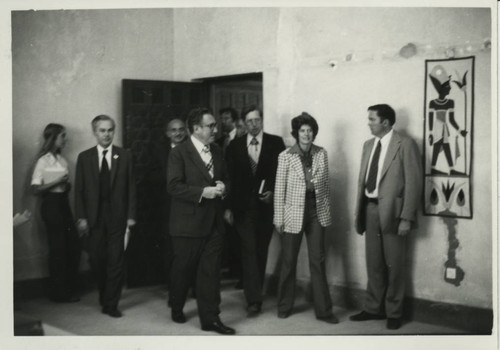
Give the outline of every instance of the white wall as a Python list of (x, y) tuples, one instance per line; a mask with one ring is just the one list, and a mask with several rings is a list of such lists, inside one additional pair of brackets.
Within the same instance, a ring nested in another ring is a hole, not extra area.
[[(180, 80), (260, 71), (264, 73), (264, 109), (266, 130), (289, 138), (291, 118), (305, 110), (317, 118), (321, 129), (316, 142), (328, 150), (330, 163), (334, 224), (329, 230), (327, 267), (329, 283), (364, 289), (366, 285), (364, 238), (355, 234), (353, 227), (357, 176), (363, 141), (371, 136), (366, 125), (367, 106), (377, 103), (388, 103), (396, 109), (398, 120), (395, 127), (413, 137), (421, 146), (423, 134), (425, 59), (446, 58), (439, 47), (480, 43), (491, 36), (490, 11), (485, 9), (403, 8), (268, 8), (264, 9), (215, 9), (175, 10), (175, 78)], [(434, 217), (420, 217), (420, 227), (410, 239), (409, 256), (409, 294), (421, 298), (484, 307), (492, 307), (492, 241), (491, 144), (491, 58), (489, 50), (475, 51), (476, 59), (473, 184), (474, 216), (472, 220), (460, 219), (456, 227), (460, 244), (457, 254), (458, 265), (466, 271), (465, 279), (460, 287), (444, 283), (443, 276), (448, 247), (448, 233), (442, 219)], [(398, 49), (411, 42), (418, 46), (420, 54), (408, 60), (396, 56)], [(309, 275), (306, 250), (303, 245), (297, 277), (307, 279)], [(280, 247), (275, 238), (272, 243), (268, 273), (274, 269)], [(327, 62), (333, 58), (339, 62), (337, 69), (331, 69)], [(344, 57), (350, 53), (354, 54), (353, 62), (345, 62)], [(200, 50), (201, 60), (191, 53)], [(482, 264), (476, 258), (480, 251)]]
[[(97, 112), (120, 116), (120, 78), (191, 80), (197, 78), (263, 71), (265, 130), (284, 136), (289, 143), (290, 118), (306, 110), (318, 119), (320, 130), (316, 143), (329, 150), (334, 224), (328, 231), (327, 271), (329, 283), (364, 289), (366, 282), (363, 238), (353, 232), (354, 205), (362, 142), (370, 136), (366, 123), (366, 108), (373, 103), (389, 103), (396, 109), (398, 120), (395, 127), (422, 143), (425, 59), (445, 58), (436, 48), (448, 45), (476, 44), (491, 36), (491, 15), (488, 9), (376, 8), (199, 8), (166, 10), (80, 11), (41, 13), (16, 13), (13, 18), (14, 104), (14, 209), (21, 210), (22, 179), (38, 146), (38, 136), (46, 123), (53, 120), (68, 125), (71, 142), (66, 153), (73, 167), (77, 152), (93, 143), (87, 123)], [(409, 252), (409, 294), (420, 298), (488, 308), (492, 308), (492, 246), (491, 121), (491, 51), (474, 51), (476, 58), (473, 183), (474, 219), (460, 219), (456, 227), (460, 244), (457, 254), (458, 263), (467, 273), (460, 288), (444, 283), (443, 276), (448, 246), (446, 227), (441, 219), (434, 217), (420, 217), (420, 229), (412, 234)], [(429, 51), (408, 59), (398, 58), (394, 53), (409, 42)], [(15, 253), (16, 265), (25, 267), (15, 275), (20, 279), (39, 274), (38, 268)], [(307, 255), (302, 249), (298, 278), (308, 279)], [(268, 272), (274, 269), (279, 249), (278, 241), (273, 239)], [(34, 240), (32, 226), (23, 230), (25, 241)], [(331, 69), (327, 62), (333, 58), (339, 61), (337, 69)], [(353, 52), (356, 62), (344, 62), (344, 57)]]
[[(107, 114), (115, 118), (117, 122), (115, 141), (120, 146), (122, 136), (121, 113), (121, 80), (125, 78), (134, 79), (156, 79), (171, 80), (173, 73), (173, 61), (172, 10), (168, 9), (143, 10), (56, 11), (21, 11), (12, 13), (13, 108), (13, 208), (15, 213), (30, 207), (35, 213), (35, 198), (26, 192), (33, 160), (41, 145), (41, 136), (45, 125), (52, 121), (66, 126), (69, 141), (63, 153), (69, 162), (72, 180), (77, 155), (81, 151), (95, 144), (90, 125), (92, 118), (99, 114)], [(45, 235), (39, 219), (17, 229), (14, 238), (14, 275), (16, 280), (34, 278), (47, 275), (47, 251)]]

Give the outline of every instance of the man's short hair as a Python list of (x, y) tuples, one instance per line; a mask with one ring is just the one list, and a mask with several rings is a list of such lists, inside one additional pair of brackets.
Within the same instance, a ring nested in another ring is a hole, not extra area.
[(258, 111), (261, 118), (263, 119), (263, 115), (262, 111), (258, 106), (254, 105), (251, 105), (244, 108), (243, 109), (241, 115), (241, 119), (244, 121), (246, 121), (246, 114), (247, 116), (250, 112), (257, 111)]
[(379, 104), (368, 107), (368, 111), (375, 111), (382, 121), (386, 118), (388, 120), (390, 125), (393, 126), (396, 120), (395, 112), (393, 108), (386, 104)]
[(176, 121), (180, 121), (181, 122), (185, 125), (185, 121), (184, 118), (179, 117), (175, 116), (176, 117), (168, 118), (166, 121), (165, 126), (165, 130), (169, 131), (168, 130), (169, 126), (172, 122)]
[(189, 113), (187, 118), (187, 122), (188, 128), (191, 134), (193, 134), (194, 130), (194, 125), (200, 125), (204, 115), (207, 114), (211, 114), (211, 112), (208, 108), (204, 107), (199, 107), (192, 109)]
[(226, 108), (221, 108), (219, 111), (219, 115), (226, 114), (224, 113), (229, 113), (234, 123), (238, 118), (238, 114), (236, 110), (234, 108), (230, 107), (224, 107)]
[(111, 121), (113, 125), (113, 128), (115, 128), (116, 124), (114, 120), (114, 119), (107, 115), (106, 115), (102, 114), (104, 115), (99, 115), (94, 118), (91, 123), (93, 131), (95, 131), (97, 126), (98, 122), (103, 121)]

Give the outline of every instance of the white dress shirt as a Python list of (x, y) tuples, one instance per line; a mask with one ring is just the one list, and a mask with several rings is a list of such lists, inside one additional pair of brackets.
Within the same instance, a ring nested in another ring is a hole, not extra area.
[(107, 148), (106, 149), (102, 147), (102, 146), (98, 144), (97, 146), (99, 162), (99, 170), (101, 169), (103, 156), (103, 152), (104, 150), (108, 150), (107, 154), (106, 155), (106, 162), (107, 160), (109, 170), (111, 170), (112, 164), (112, 145), (111, 145)]
[(393, 134), (392, 128), (388, 133), (381, 138), (375, 137), (374, 145), (371, 152), (366, 174), (365, 177), (365, 184), (367, 180), (372, 161), (373, 156), (376, 148), (379, 141), (381, 142), (381, 148), (379, 160), (378, 164), (377, 181), (376, 186), (373, 192), (369, 193), (365, 187), (365, 195), (370, 198), (378, 198), (378, 187), (383, 166), (387, 151), (389, 145)]

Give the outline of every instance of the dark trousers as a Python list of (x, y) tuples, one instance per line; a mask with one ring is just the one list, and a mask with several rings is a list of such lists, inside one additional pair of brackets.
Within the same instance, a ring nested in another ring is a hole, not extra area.
[(401, 318), (403, 311), (403, 304), (405, 288), (405, 279), (406, 237), (395, 234), (382, 234), (380, 230), (380, 222), (379, 218), (378, 205), (374, 203), (368, 203), (366, 207), (366, 232), (365, 237), (366, 261), (368, 278), (367, 293), (364, 307), (366, 312), (382, 315), (385, 313), (387, 317), (394, 318)]
[(242, 213), (237, 213), (235, 219), (235, 227), (241, 241), (241, 250), (243, 274), (243, 286), (246, 299), (248, 304), (261, 304), (263, 300), (262, 292), (268, 253), (268, 249), (273, 230), (272, 215), (272, 209), (268, 204), (260, 203), (256, 197), (250, 204), (246, 212)]
[(315, 198), (306, 198), (305, 207), (303, 228), (301, 232), (297, 234), (286, 233), (281, 234), (282, 256), (282, 261), (279, 281), (278, 298), (278, 312), (289, 312), (293, 309), (295, 295), (296, 273), (297, 260), (303, 234), (306, 235), (309, 258), (309, 266), (310, 270), (312, 287), (314, 308), (316, 317), (329, 317), (332, 313), (332, 303), (326, 279), (325, 266), (324, 229), (320, 224), (317, 217)]
[(171, 279), (169, 299), (171, 306), (173, 312), (182, 311), (186, 301), (188, 289), (192, 286), (193, 279), (195, 279), (196, 297), (199, 317), (202, 325), (207, 325), (212, 323), (217, 320), (220, 313), (219, 305), (221, 301), (220, 292), (220, 273), (221, 257), (223, 246), (223, 234), (217, 230), (214, 229), (208, 237), (199, 238), (183, 237), (172, 237), (173, 259), (170, 274)]
[(43, 198), (41, 209), (42, 218), (45, 224), (47, 233), (49, 250), (49, 297), (55, 300), (64, 300), (78, 292), (78, 270), (80, 258), (80, 249), (78, 237), (69, 205), (67, 193), (47, 193)]
[(125, 226), (117, 227), (110, 224), (111, 210), (109, 203), (100, 203), (97, 225), (91, 228), (88, 240), (88, 246), (89, 262), (98, 284), (100, 305), (109, 308), (117, 308), (121, 294), (124, 276), (124, 240)]

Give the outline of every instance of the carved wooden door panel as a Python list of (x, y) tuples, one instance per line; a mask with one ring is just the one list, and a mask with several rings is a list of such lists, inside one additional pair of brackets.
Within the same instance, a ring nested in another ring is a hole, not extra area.
[(124, 79), (122, 83), (123, 121), (123, 145), (132, 152), (134, 165), (134, 172), (137, 190), (137, 225), (134, 227), (127, 251), (127, 275), (126, 282), (129, 287), (166, 283), (165, 258), (165, 239), (164, 220), (165, 214), (162, 210), (162, 203), (165, 194), (166, 174), (152, 177), (152, 171), (158, 168), (158, 158), (155, 152), (163, 137), (167, 120), (175, 116), (185, 118), (190, 109), (201, 106), (208, 106), (208, 89), (206, 84), (181, 82), (140, 80)]

